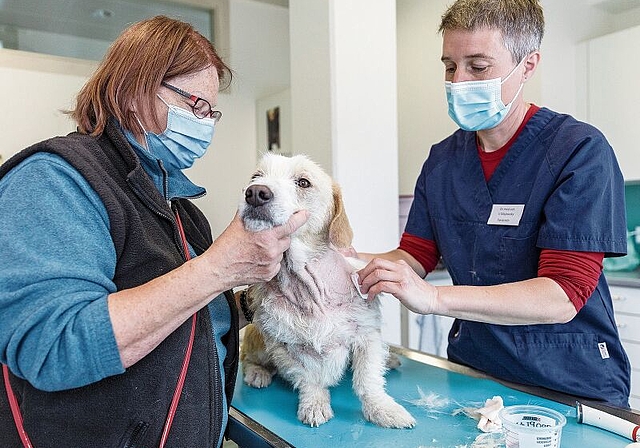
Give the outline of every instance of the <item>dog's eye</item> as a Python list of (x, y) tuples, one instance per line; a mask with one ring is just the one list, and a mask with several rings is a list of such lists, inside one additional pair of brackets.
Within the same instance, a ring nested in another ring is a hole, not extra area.
[(311, 186), (311, 182), (307, 179), (305, 178), (301, 178), (296, 181), (296, 182), (299, 187), (304, 188), (308, 188)]
[(258, 172), (254, 173), (251, 177), (251, 179), (252, 181), (263, 176), (263, 173), (261, 172)]

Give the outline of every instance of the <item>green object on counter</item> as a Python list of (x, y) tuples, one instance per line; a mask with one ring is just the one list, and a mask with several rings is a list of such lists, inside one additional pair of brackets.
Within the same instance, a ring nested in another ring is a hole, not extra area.
[(636, 227), (640, 227), (640, 180), (633, 181), (625, 181), (625, 196), (627, 219), (627, 227), (629, 231), (634, 231)]
[(627, 236), (627, 255), (623, 257), (608, 258), (604, 259), (603, 264), (605, 272), (630, 272), (636, 270), (640, 265), (640, 244), (638, 243), (640, 230), (640, 180), (625, 181), (625, 195), (627, 226), (628, 231)]
[(627, 237), (627, 255), (623, 257), (607, 258), (604, 259), (603, 264), (605, 271), (614, 272), (628, 272), (637, 269), (640, 265), (640, 257), (636, 248), (635, 239), (636, 241), (636, 231), (628, 232)]

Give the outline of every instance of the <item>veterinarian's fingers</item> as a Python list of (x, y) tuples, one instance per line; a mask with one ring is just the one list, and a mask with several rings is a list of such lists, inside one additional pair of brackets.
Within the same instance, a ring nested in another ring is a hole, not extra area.
[(381, 281), (371, 286), (368, 292), (367, 300), (372, 300), (377, 294), (384, 293), (390, 294), (394, 296), (400, 293), (401, 289), (398, 283), (391, 281)]
[(366, 277), (370, 275), (377, 267), (378, 261), (378, 259), (374, 258), (374, 259), (370, 261), (367, 265), (358, 271), (357, 271), (361, 285)]
[(399, 263), (378, 258), (375, 258), (362, 269), (358, 272), (362, 293), (368, 293), (371, 286), (381, 281), (388, 280), (386, 281), (398, 279), (396, 275), (392, 277), (390, 273), (394, 272), (399, 268)]

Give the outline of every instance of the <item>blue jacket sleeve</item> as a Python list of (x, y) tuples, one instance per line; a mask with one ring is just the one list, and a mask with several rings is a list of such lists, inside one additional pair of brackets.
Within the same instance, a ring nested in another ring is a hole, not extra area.
[(113, 282), (116, 254), (110, 235), (108, 215), (99, 197), (80, 174), (60, 157), (44, 153), (30, 156), (0, 180), (0, 362), (7, 364), (13, 373), (29, 381), (34, 387), (48, 391), (62, 390), (82, 386), (124, 371), (120, 358), (107, 307), (107, 296), (117, 290)]

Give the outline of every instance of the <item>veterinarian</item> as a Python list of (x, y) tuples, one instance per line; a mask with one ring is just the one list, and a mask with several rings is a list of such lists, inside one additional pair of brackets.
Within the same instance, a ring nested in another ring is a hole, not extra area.
[(230, 288), (271, 279), (278, 271), (291, 234), (306, 220), (306, 212), (295, 214), (285, 225), (257, 233), (246, 232), (238, 216), (214, 242), (204, 214), (190, 201), (206, 193), (181, 172), (206, 152), (222, 114), (215, 109), (220, 83), (228, 83), (232, 75), (209, 41), (184, 22), (159, 16), (133, 25), (114, 42), (100, 66), (80, 91), (72, 114), (79, 132), (47, 140), (26, 149), (2, 165), (0, 172), (0, 356), (5, 381), (0, 394), (0, 445), (4, 448), (25, 446), (44, 447), (221, 447), (237, 369), (238, 309)]
[[(608, 286), (602, 271), (602, 258), (626, 254), (626, 231), (623, 178), (611, 146), (600, 131), (571, 117), (524, 101), (523, 90), (538, 66), (544, 26), (543, 11), (537, 0), (457, 0), (445, 11), (439, 28), (443, 38), (442, 57), (449, 114), (460, 129), (432, 147), (416, 183), (414, 200), (399, 248), (383, 254), (359, 254), (371, 262), (359, 273), (363, 291), (370, 293), (390, 292), (413, 312), (455, 317), (448, 339), (448, 358), (508, 381), (542, 387), (627, 408), (630, 385), (630, 364), (619, 340)], [(435, 286), (423, 280), (441, 258), (455, 286)]]

